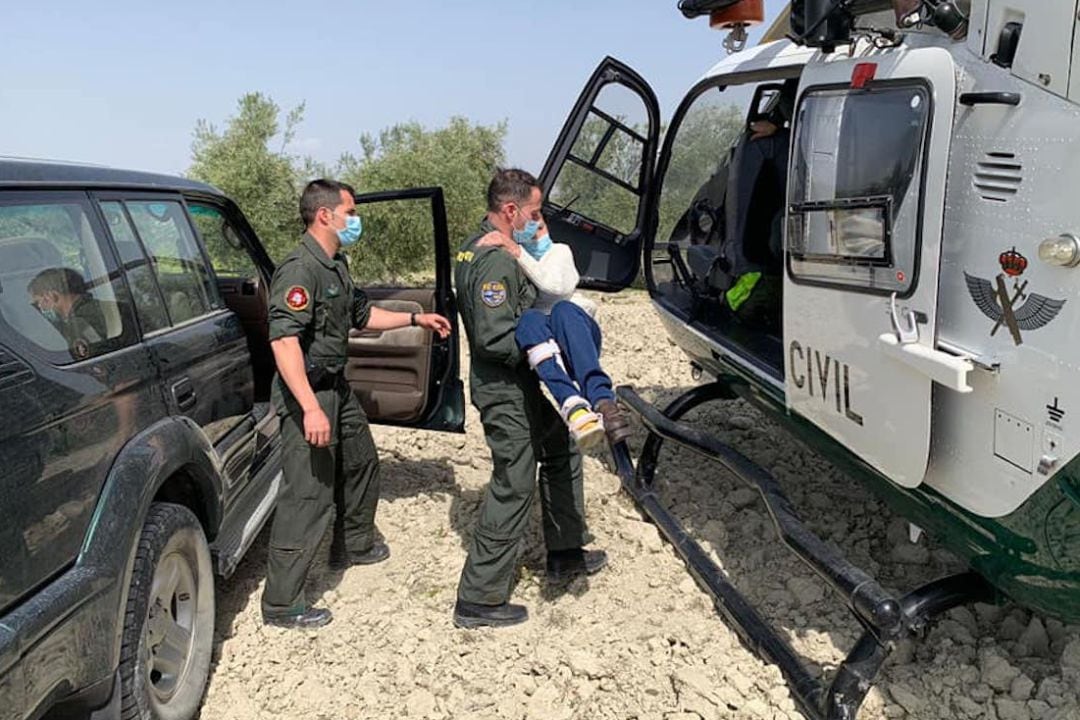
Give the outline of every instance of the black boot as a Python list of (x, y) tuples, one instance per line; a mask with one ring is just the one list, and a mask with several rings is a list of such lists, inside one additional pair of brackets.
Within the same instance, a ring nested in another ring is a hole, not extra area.
[(527, 609), (521, 605), (506, 603), (493, 606), (467, 602), (459, 599), (456, 603), (453, 616), (453, 624), (459, 628), (473, 628), (486, 626), (495, 627), (504, 627), (524, 623), (528, 618)]
[(594, 550), (586, 551), (580, 548), (549, 552), (547, 556), (546, 573), (549, 581), (561, 581), (582, 575), (594, 575), (608, 565), (608, 558), (606, 552), (602, 550)]
[(390, 550), (387, 544), (377, 540), (368, 551), (360, 554), (351, 555), (344, 551), (332, 551), (329, 562), (330, 568), (334, 570), (343, 570), (354, 565), (370, 565), (382, 562), (390, 557)]
[(332, 614), (330, 610), (321, 608), (309, 608), (300, 613), (272, 614), (263, 613), (263, 622), (267, 625), (292, 629), (312, 629), (324, 626), (331, 622)]

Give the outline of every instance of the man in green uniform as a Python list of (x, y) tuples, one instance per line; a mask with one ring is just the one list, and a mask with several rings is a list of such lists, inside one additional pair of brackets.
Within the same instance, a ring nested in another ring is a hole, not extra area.
[(43, 270), (30, 281), (27, 289), (33, 304), (53, 324), (69, 343), (85, 342), (92, 345), (104, 341), (108, 336), (104, 313), (98, 300), (91, 296), (81, 273), (69, 267), (58, 267)]
[(535, 299), (536, 291), (509, 254), (496, 247), (478, 247), (475, 242), (494, 229), (525, 243), (531, 240), (541, 220), (541, 190), (535, 178), (522, 170), (499, 170), (488, 187), (488, 214), (478, 233), (464, 243), (457, 257), (456, 288), (460, 312), (470, 343), (471, 401), (478, 408), (494, 466), (460, 580), (453, 620), (458, 627), (515, 625), (528, 619), (526, 607), (508, 603), (536, 482), (537, 460), (540, 464), (540, 494), (549, 579), (558, 580), (601, 570), (608, 562), (604, 551), (582, 549), (591, 539), (584, 518), (581, 460), (558, 413), (541, 392), (538, 380), (515, 342), (515, 328), (520, 315)]
[(267, 579), (261, 605), (265, 623), (286, 627), (319, 627), (331, 621), (330, 610), (311, 608), (304, 595), (304, 584), (317, 547), (326, 530), (336, 503), (338, 512), (333, 565), (374, 564), (390, 557), (387, 545), (376, 541), (374, 519), (379, 493), (378, 455), (363, 410), (344, 377), (349, 329), (360, 328), (384, 331), (416, 324), (448, 337), (451, 326), (441, 315), (392, 312), (370, 306), (364, 293), (354, 287), (341, 247), (357, 242), (362, 230), (351, 187), (328, 179), (309, 182), (301, 197), (300, 211), (307, 230), (300, 245), (277, 267), (270, 288), (269, 334), (278, 372), (273, 384), (272, 401), (280, 416), (284, 463), (283, 479), (270, 538)]

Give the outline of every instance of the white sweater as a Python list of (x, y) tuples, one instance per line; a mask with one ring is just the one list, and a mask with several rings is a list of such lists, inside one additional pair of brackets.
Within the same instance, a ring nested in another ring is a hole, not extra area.
[(549, 315), (553, 306), (560, 301), (569, 300), (580, 306), (591, 316), (595, 317), (596, 305), (589, 299), (575, 292), (580, 278), (575, 265), (573, 255), (569, 246), (555, 242), (548, 251), (538, 260), (531, 256), (523, 248), (517, 260), (522, 270), (539, 291), (533, 307)]

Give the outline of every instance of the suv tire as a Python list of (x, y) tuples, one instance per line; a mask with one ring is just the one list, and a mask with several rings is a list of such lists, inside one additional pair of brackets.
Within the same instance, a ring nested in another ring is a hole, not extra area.
[(214, 585), (210, 554), (203, 529), (195, 515), (186, 507), (168, 503), (155, 503), (150, 508), (138, 542), (125, 613), (120, 660), (123, 720), (190, 720), (197, 715), (207, 682), (211, 659), (214, 623)]

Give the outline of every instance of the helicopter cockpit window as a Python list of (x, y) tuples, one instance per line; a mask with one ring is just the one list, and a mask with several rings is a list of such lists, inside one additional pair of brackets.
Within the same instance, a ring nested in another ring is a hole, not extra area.
[(576, 212), (615, 231), (612, 239), (616, 242), (635, 229), (642, 190), (642, 170), (646, 144), (647, 120), (640, 96), (622, 84), (612, 83), (604, 86), (598, 95), (564, 164), (560, 169), (547, 200), (559, 209)]
[(904, 294), (911, 289), (918, 265), (919, 205), (924, 147), (930, 110), (929, 92), (922, 85), (892, 85), (869, 90), (835, 89), (809, 90), (804, 96), (797, 113), (790, 182), (787, 242), (791, 273), (796, 280), (843, 285)]

